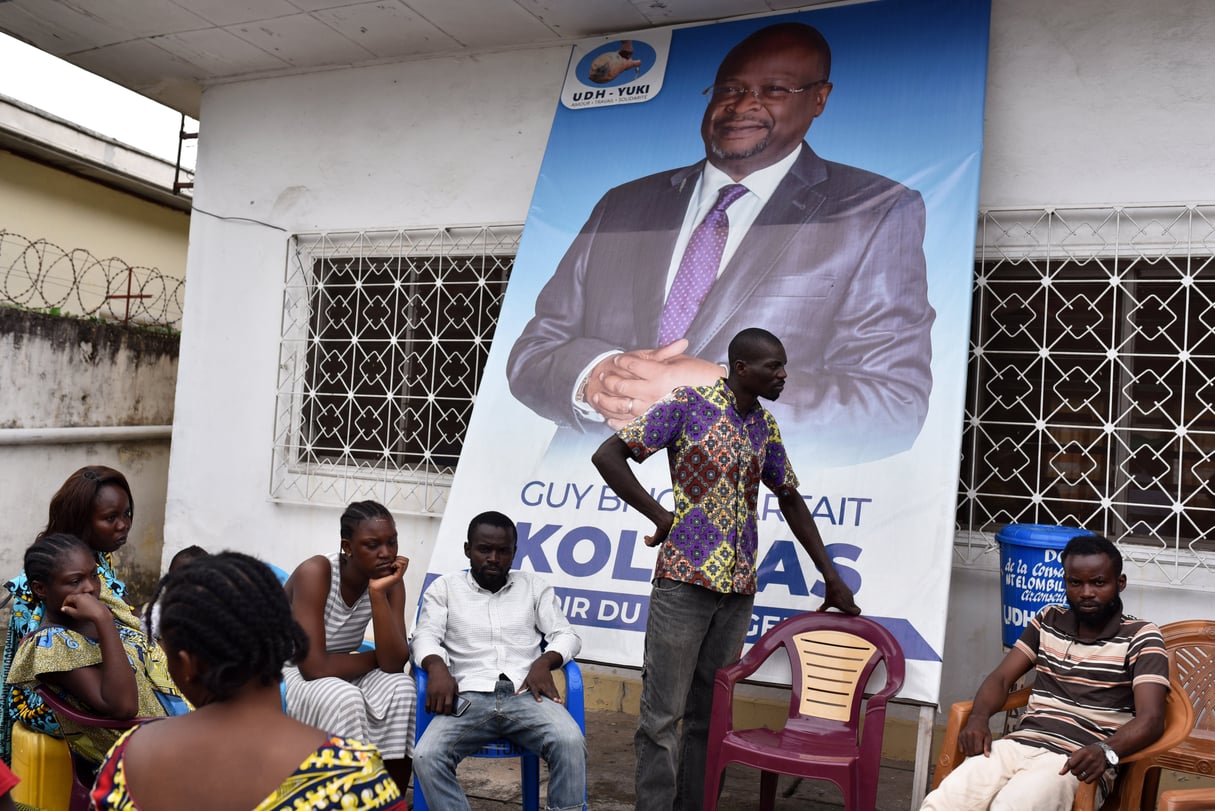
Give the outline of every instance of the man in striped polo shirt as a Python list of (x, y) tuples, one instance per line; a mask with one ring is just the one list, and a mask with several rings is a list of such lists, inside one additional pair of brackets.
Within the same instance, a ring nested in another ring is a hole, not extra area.
[[(1120, 592), (1127, 586), (1120, 553), (1108, 539), (1095, 535), (1072, 537), (1062, 554), (1068, 607), (1048, 606), (1035, 617), (997, 669), (985, 679), (974, 700), (974, 709), (958, 740), (967, 759), (926, 798), (920, 810), (1070, 810), (1079, 783), (1099, 781), (1098, 802), (1110, 789), (1118, 760), (1154, 742), (1163, 732), (1165, 695), (1168, 688), (1168, 662), (1161, 633), (1154, 624), (1123, 614)], [(1015, 682), (1032, 668), (1036, 671), (1034, 689), (1018, 729), (994, 743), (988, 724)]]

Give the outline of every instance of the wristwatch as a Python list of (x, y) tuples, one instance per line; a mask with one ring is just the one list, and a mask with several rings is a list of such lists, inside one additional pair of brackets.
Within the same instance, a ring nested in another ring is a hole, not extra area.
[(1119, 762), (1119, 758), (1116, 752), (1108, 744), (1103, 741), (1096, 742), (1097, 744), (1103, 751), (1108, 764), (1112, 767), (1116, 767)]

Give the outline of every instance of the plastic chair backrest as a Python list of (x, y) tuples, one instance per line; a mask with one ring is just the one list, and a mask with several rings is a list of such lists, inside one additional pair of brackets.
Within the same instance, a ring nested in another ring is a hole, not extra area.
[(46, 704), (59, 716), (67, 719), (79, 725), (113, 729), (128, 729), (150, 719), (146, 718), (120, 719), (114, 719), (95, 715), (79, 709), (67, 703), (52, 690), (45, 685), (39, 684), (35, 689)]
[(901, 649), (888, 631), (865, 617), (855, 618), (836, 613), (810, 612), (797, 615), (775, 626), (757, 642), (740, 663), (753, 663), (755, 669), (780, 647), (784, 647), (789, 658), (792, 690), (788, 725), (794, 728), (807, 724), (818, 727), (821, 722), (858, 727), (864, 690), (877, 667), (884, 662), (886, 669), (886, 684), (872, 697), (884, 703), (901, 689), (905, 676), (905, 664)]
[(269, 562), (263, 561), (272, 571), (278, 579), (281, 585), (285, 585), (290, 575), (290, 573), (275, 564)]
[(1181, 695), (1193, 717), (1193, 722), (1183, 737), (1172, 745), (1134, 763), (1125, 772), (1122, 781), (1129, 798), (1139, 800), (1139, 808), (1154, 809), (1162, 769), (1189, 774), (1209, 775), (1215, 760), (1215, 620), (1188, 620), (1167, 624), (1160, 627), (1169, 659), (1174, 688), (1170, 696)]
[(1156, 808), (1160, 811), (1209, 811), (1215, 807), (1215, 788), (1201, 788), (1199, 789), (1178, 789), (1167, 791), (1161, 794)]
[[(721, 776), (728, 763), (738, 763), (761, 770), (760, 807), (773, 808), (777, 773), (833, 782), (843, 792), (848, 810), (874, 807), (887, 702), (902, 688), (905, 674), (904, 656), (892, 634), (878, 623), (864, 617), (822, 612), (807, 612), (786, 619), (764, 634), (739, 662), (716, 671), (705, 771), (704, 807), (710, 811), (716, 809)], [(781, 647), (785, 649), (791, 672), (789, 716), (782, 730), (733, 728), (733, 700), (736, 683), (750, 676)], [(885, 683), (867, 699), (864, 692), (879, 664), (886, 666)]]
[(786, 648), (790, 652), (791, 666), (801, 671), (798, 714), (847, 723), (855, 723), (860, 704), (859, 694), (877, 662), (878, 647), (870, 641), (851, 633), (822, 629), (792, 634)]
[(1190, 700), (1195, 712), (1195, 724), (1187, 742), (1191, 746), (1206, 748), (1210, 756), (1215, 760), (1215, 620), (1188, 620), (1160, 626), (1166, 648), (1176, 669), (1177, 678), (1183, 691)]
[[(78, 725), (114, 729), (128, 729), (150, 719), (145, 718), (115, 719), (98, 716), (79, 709), (67, 703), (51, 689), (45, 685), (39, 684), (34, 690), (60, 719), (66, 719)], [(93, 783), (95, 766), (85, 762), (72, 751), (71, 755), (73, 782), (69, 803), (69, 811), (87, 811), (89, 804), (89, 793)]]

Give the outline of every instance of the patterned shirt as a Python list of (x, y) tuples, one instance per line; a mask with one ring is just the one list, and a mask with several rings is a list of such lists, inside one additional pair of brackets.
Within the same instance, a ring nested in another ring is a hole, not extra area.
[[(44, 625), (26, 637), (16, 652), (8, 677), (9, 683), (32, 689), (44, 674), (60, 673), (101, 664), (102, 654), (99, 642), (78, 632), (56, 625)], [(115, 627), (135, 676), (138, 701), (137, 717), (144, 718), (183, 714), (190, 709), (169, 674), (164, 651), (141, 632), (121, 624), (115, 619)], [(71, 751), (93, 764), (99, 763), (123, 730), (83, 725), (64, 718), (61, 727)], [(60, 687), (47, 685), (67, 703), (89, 713), (96, 713), (83, 702)]]
[(796, 491), (798, 481), (788, 461), (775, 418), (757, 402), (746, 414), (738, 414), (735, 397), (723, 378), (708, 387), (680, 387), (618, 432), (636, 461), (642, 461), (659, 450), (667, 447), (675, 504), (675, 521), (657, 559), (655, 577), (698, 585), (722, 593), (755, 594), (757, 586), (756, 561), (758, 538), (757, 505), (760, 481), (780, 496)]
[(1015, 646), (1035, 663), (1035, 682), (1021, 725), (1007, 737), (1024, 744), (1066, 754), (1107, 738), (1134, 716), (1134, 687), (1143, 684), (1160, 684), (1168, 688), (1168, 661), (1162, 636), (1156, 625), (1124, 614), (1111, 620), (1094, 642), (1084, 642), (1077, 639), (1078, 626), (1075, 614), (1062, 606), (1047, 606), (1034, 617)]
[[(32, 730), (57, 737), (62, 737), (57, 719), (36, 693), (23, 687), (0, 688), (0, 701), (3, 705), (4, 716), (0, 720), (0, 760), (10, 761), (11, 724), (19, 721)], [(0, 681), (5, 681), (14, 655), (21, 640), (40, 626), (44, 606), (29, 586), (25, 573), (22, 572), (4, 585), (13, 596), (9, 632), (4, 650), (3, 667), (0, 671)], [(96, 552), (95, 556), (101, 589), (100, 597), (120, 624), (138, 630), (142, 627), (125, 601), (126, 587), (113, 570), (111, 554)]]
[[(253, 811), (319, 811), (323, 809), (341, 809), (345, 811), (405, 811), (407, 805), (399, 788), (385, 770), (380, 753), (374, 747), (355, 740), (333, 736), (314, 752), (273, 792), (259, 803)], [(102, 766), (91, 792), (91, 808), (97, 811), (140, 811), (128, 788), (124, 760), (126, 746), (134, 730), (128, 730), (113, 747)]]

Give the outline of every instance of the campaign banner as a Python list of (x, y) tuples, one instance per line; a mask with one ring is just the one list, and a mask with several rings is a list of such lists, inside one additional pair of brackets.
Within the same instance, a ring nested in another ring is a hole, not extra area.
[[(935, 703), (939, 688), (955, 522), (986, 77), (989, 3), (972, 0), (876, 0), (805, 11), (601, 38), (575, 47), (428, 574), (466, 568), (463, 546), (468, 520), (481, 510), (498, 509), (518, 522), (517, 567), (546, 575), (583, 640), (582, 660), (625, 666), (640, 665), (655, 551), (643, 543), (654, 527), (608, 488), (589, 461), (598, 444), (674, 385), (704, 385), (723, 373), (729, 339), (744, 327), (761, 326), (783, 340), (789, 377), (778, 400), (764, 402), (778, 423), (803, 495), (829, 554), (864, 612), (893, 631), (908, 660), (903, 697)], [(790, 615), (820, 607), (824, 584), (766, 488), (759, 500), (758, 588), (748, 643)], [(719, 273), (688, 322), (666, 337), (672, 286), (696, 223), (723, 173), (752, 192), (730, 210)], [(665, 452), (632, 468), (663, 506), (675, 508)], [(779, 682), (780, 666), (759, 675)]]

